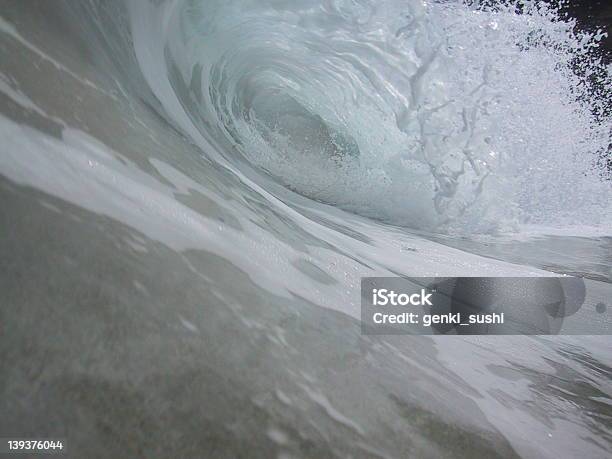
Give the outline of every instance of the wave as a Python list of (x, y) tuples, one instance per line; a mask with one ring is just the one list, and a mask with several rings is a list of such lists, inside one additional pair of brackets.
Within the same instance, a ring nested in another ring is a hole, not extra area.
[[(586, 223), (593, 226), (610, 225), (612, 182), (602, 179), (601, 154), (607, 154), (610, 141), (610, 116), (601, 116), (602, 99), (593, 95), (585, 79), (596, 72), (609, 82), (608, 70), (591, 54), (602, 34), (577, 33), (571, 20), (563, 20), (554, 8), (531, 5), (517, 14), (515, 4), (494, 9), (447, 2), (393, 1), (264, 2), (238, 1), (177, 1), (161, 12), (150, 5), (130, 5), (136, 53), (147, 81), (175, 124), (188, 132), (194, 128), (214, 146), (217, 153), (266, 189), (272, 181), (306, 197), (362, 215), (398, 225), (441, 232), (496, 232), (516, 229), (525, 222), (557, 227)], [(179, 104), (189, 119), (176, 113)], [(281, 191), (282, 199), (291, 201), (291, 195)]]
[[(0, 240), (2, 309), (6, 348), (4, 421), (10, 431), (47, 427), (50, 418), (60, 431), (75, 432), (68, 447), (76, 455), (195, 457), (205, 455), (343, 457), (568, 456), (602, 457), (610, 448), (609, 337), (451, 337), (367, 336), (360, 334), (360, 280), (369, 276), (548, 276), (561, 272), (583, 276), (598, 305), (610, 298), (612, 193), (600, 157), (609, 154), (610, 120), (603, 94), (609, 86), (609, 70), (594, 54), (599, 36), (575, 32), (573, 22), (544, 6), (476, 6), (455, 2), (387, 1), (183, 0), (14, 2), (0, 12), (0, 189), (6, 233)], [(585, 319), (605, 325), (605, 317), (584, 308)]]

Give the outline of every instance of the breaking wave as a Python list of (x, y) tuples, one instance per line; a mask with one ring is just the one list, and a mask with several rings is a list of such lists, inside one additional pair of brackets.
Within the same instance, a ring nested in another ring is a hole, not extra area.
[(192, 457), (197, 456), (262, 457), (444, 457), (604, 457), (610, 449), (610, 337), (413, 337), (360, 335), (361, 279), (376, 276), (548, 276), (568, 273), (584, 279), (593, 309), (582, 308), (584, 323), (606, 326), (611, 282), (612, 182), (605, 167), (610, 145), (610, 69), (595, 56), (601, 33), (581, 33), (555, 9), (533, 2), (488, 7), (455, 2), (404, 0), (66, 0), (34, 2), (15, 0), (0, 11), (0, 191), (3, 196), (0, 281), (4, 359), (0, 425), (17, 434), (52, 424), (59, 436), (72, 431), (69, 449), (77, 455)]
[(445, 2), (397, 1), (233, 1), (183, 1), (164, 11), (132, 11), (137, 54), (148, 81), (166, 108), (181, 104), (191, 120), (173, 119), (185, 131), (194, 128), (218, 146), (218, 154), (265, 186), (272, 181), (303, 196), (388, 223), (439, 232), (494, 232), (516, 229), (522, 222), (559, 226), (585, 223), (594, 226), (610, 223), (612, 187), (602, 176), (601, 154), (607, 154), (610, 141), (610, 119), (586, 80), (595, 73), (609, 89), (609, 75), (601, 62), (590, 55), (602, 34), (575, 33), (572, 20), (563, 20), (554, 8), (523, 5), (519, 15), (516, 4), (493, 8)]

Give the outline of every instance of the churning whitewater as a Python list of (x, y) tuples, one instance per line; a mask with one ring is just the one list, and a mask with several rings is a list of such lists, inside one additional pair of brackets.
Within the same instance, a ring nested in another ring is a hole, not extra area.
[[(531, 1), (484, 7), (474, 2), (403, 0), (59, 0), (52, 2), (4, 0), (0, 9), (0, 227), (9, 229), (0, 241), (1, 366), (0, 431), (70, 436), (73, 457), (219, 457), (336, 457), (604, 457), (612, 447), (609, 337), (460, 337), (364, 336), (359, 332), (360, 279), (369, 276), (582, 276), (608, 302), (612, 288), (612, 183), (609, 171), (611, 69), (596, 53), (603, 32), (583, 33), (554, 7)], [(593, 320), (610, 320), (605, 308)]]
[[(597, 119), (601, 104), (573, 67), (593, 72), (598, 64), (584, 56), (600, 36), (574, 35), (571, 22), (560, 21), (554, 10), (530, 6), (519, 16), (514, 5), (494, 10), (477, 10), (450, 2), (423, 3), (417, 0), (384, 2), (186, 2), (157, 19), (160, 29), (150, 29), (156, 12), (133, 11), (136, 51), (151, 87), (164, 105), (180, 103), (194, 127), (220, 145), (220, 153), (241, 170), (240, 158), (268, 173), (272, 179), (306, 197), (396, 225), (437, 231), (486, 232), (516, 229), (518, 223), (530, 222), (551, 226), (585, 224), (595, 226), (612, 224), (611, 183), (603, 180), (597, 166), (601, 153), (607, 153), (610, 140), (609, 117)], [(602, 69), (600, 84), (610, 84), (608, 74)]]

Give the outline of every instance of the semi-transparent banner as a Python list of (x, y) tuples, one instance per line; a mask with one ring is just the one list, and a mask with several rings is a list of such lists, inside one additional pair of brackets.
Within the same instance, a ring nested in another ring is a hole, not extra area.
[(430, 278), (368, 277), (361, 280), (361, 310), (362, 332), (366, 334), (438, 334), (487, 335), (605, 335), (612, 334), (612, 319), (609, 308), (612, 297), (612, 284), (574, 277), (482, 277)]

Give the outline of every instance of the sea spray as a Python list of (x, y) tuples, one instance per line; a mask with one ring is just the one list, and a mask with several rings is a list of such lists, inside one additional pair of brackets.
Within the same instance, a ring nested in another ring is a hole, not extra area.
[[(610, 117), (593, 109), (599, 103), (584, 81), (595, 71), (609, 84), (609, 72), (591, 55), (601, 34), (575, 33), (573, 21), (562, 18), (554, 7), (522, 2), (493, 7), (446, 2), (395, 1), (387, 2), (253, 2), (237, 0), (228, 2), (186, 2), (169, 36), (167, 58), (177, 71), (173, 73), (176, 91), (204, 133), (232, 146), (229, 159), (238, 154), (288, 188), (307, 197), (386, 222), (435, 231), (470, 232), (495, 232), (515, 229), (522, 222), (561, 226), (585, 223), (598, 226), (609, 221), (612, 190), (596, 167), (610, 140)], [(575, 71), (578, 58), (582, 72)]]

